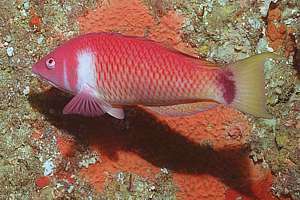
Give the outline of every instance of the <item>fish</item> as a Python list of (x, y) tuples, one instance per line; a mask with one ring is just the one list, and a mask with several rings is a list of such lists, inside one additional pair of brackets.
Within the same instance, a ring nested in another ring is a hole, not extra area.
[(266, 108), (265, 84), (264, 75), (264, 62), (268, 59), (278, 57), (273, 53), (268, 52), (256, 55), (229, 64), (219, 65), (197, 57), (191, 56), (163, 44), (143, 37), (129, 36), (116, 33), (102, 32), (98, 33), (89, 33), (75, 37), (61, 44), (34, 64), (32, 68), (33, 74), (57, 88), (74, 96), (64, 107), (63, 114), (76, 114), (88, 117), (97, 117), (106, 113), (118, 119), (125, 119), (124, 107), (141, 106), (150, 112), (164, 116), (177, 117), (192, 115), (212, 109), (221, 104), (228, 106), (257, 117), (267, 118), (271, 117)]

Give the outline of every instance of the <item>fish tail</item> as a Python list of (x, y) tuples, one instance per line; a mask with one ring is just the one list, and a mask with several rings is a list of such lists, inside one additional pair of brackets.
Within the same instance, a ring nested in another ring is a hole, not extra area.
[(234, 83), (234, 95), (232, 95), (232, 101), (228, 104), (243, 112), (251, 114), (258, 117), (269, 118), (272, 116), (267, 113), (266, 106), (265, 84), (264, 73), (264, 63), (266, 59), (273, 58), (278, 58), (277, 54), (269, 53), (262, 53), (236, 62), (228, 66), (225, 70), (230, 72), (232, 76), (232, 80)]

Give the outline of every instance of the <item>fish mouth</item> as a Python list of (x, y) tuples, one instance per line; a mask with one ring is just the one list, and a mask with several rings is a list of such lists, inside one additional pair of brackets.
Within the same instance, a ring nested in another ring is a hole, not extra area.
[(57, 85), (51, 81), (46, 78), (42, 76), (36, 71), (35, 72), (32, 68), (33, 77), (34, 76), (43, 81), (44, 82), (45, 82), (54, 87), (60, 90), (69, 94), (73, 94), (72, 92), (65, 89)]
[(33, 67), (32, 70), (33, 76), (34, 76), (45, 82), (46, 82), (52, 86), (56, 87), (57, 88), (62, 89), (57, 85), (53, 83), (53, 82), (46, 78), (40, 75), (42, 74), (38, 73), (35, 69), (37, 69)]
[(39, 74), (36, 67), (34, 66), (33, 66), (31, 71), (33, 71), (31, 72), (35, 75), (39, 75)]

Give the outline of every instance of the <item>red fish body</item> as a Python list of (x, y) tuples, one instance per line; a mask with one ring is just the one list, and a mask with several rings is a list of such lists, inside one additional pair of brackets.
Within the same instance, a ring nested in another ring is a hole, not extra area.
[(264, 94), (263, 62), (265, 58), (274, 56), (268, 53), (255, 56), (223, 68), (216, 67), (206, 61), (195, 58), (166, 47), (159, 43), (142, 38), (123, 36), (119, 34), (105, 33), (95, 33), (77, 37), (65, 43), (43, 58), (33, 67), (33, 72), (57, 87), (76, 95), (64, 108), (64, 113), (82, 114), (88, 116), (95, 116), (106, 113), (118, 118), (125, 117), (121, 106), (132, 105), (143, 105), (156, 112), (163, 114), (174, 116), (189, 114), (212, 108), (212, 104), (196, 103), (208, 100), (236, 107), (241, 110), (262, 117), (267, 116), (265, 109)]
[(106, 100), (114, 104), (135, 104), (158, 105), (166, 105), (189, 101), (196, 101), (202, 98), (217, 98), (222, 100), (222, 87), (218, 82), (220, 70), (209, 68), (194, 58), (188, 57), (178, 52), (172, 51), (154, 42), (136, 38), (107, 35), (96, 36), (102, 41), (95, 45), (91, 45), (91, 51), (95, 52), (95, 60), (97, 87), (102, 89)]

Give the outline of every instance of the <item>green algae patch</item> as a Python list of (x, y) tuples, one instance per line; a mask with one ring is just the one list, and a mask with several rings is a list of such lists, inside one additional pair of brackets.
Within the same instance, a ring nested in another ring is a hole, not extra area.
[(213, 29), (216, 29), (223, 26), (224, 23), (229, 23), (233, 17), (234, 16), (235, 16), (238, 11), (238, 8), (239, 4), (235, 3), (237, 4), (230, 4), (226, 6), (217, 6), (213, 7), (212, 11), (206, 15), (206, 19), (205, 20), (208, 25), (209, 31), (213, 31)]
[(279, 149), (283, 148), (288, 145), (289, 141), (289, 137), (288, 137), (287, 133), (283, 132), (278, 132), (280, 133), (276, 133), (275, 140), (277, 145)]

